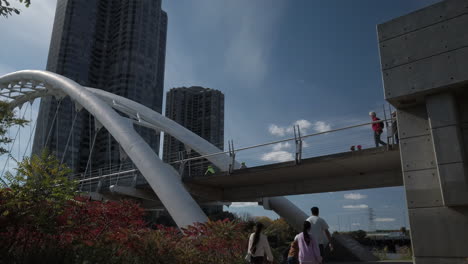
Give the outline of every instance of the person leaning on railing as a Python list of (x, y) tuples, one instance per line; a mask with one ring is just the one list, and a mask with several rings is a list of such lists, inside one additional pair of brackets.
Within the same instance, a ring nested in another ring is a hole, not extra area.
[(375, 112), (370, 112), (369, 115), (374, 123), (372, 124), (372, 128), (374, 132), (374, 138), (376, 147), (379, 147), (379, 144), (386, 146), (387, 144), (381, 140), (381, 134), (383, 133), (384, 123), (382, 122), (376, 122), (381, 120), (377, 117)]

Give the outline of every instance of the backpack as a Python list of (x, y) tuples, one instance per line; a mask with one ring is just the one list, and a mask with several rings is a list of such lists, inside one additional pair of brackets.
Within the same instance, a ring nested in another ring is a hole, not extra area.
[(385, 128), (385, 122), (380, 122), (379, 124), (380, 128), (383, 128), (381, 129)]

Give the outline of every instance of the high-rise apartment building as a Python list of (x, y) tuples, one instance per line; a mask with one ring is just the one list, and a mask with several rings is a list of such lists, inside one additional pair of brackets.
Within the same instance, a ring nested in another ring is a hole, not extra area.
[[(166, 106), (165, 115), (213, 144), (223, 151), (224, 147), (224, 95), (220, 91), (212, 89), (194, 86), (196, 87), (188, 87), (174, 88), (167, 92), (166, 97)], [(194, 157), (200, 154), (193, 152), (187, 153), (184, 144), (173, 137), (167, 135), (164, 137), (163, 160), (170, 163), (177, 160), (181, 157)], [(209, 164), (207, 160), (191, 160), (184, 171), (184, 176), (199, 176), (205, 173)]]
[[(218, 90), (194, 86), (188, 87), (174, 88), (167, 92), (166, 97), (166, 104), (165, 115), (216, 146), (222, 151), (224, 148), (224, 94)], [(193, 151), (188, 152), (183, 143), (171, 136), (165, 135), (164, 139), (163, 154), (163, 160), (168, 163), (184, 158), (200, 156), (199, 154)], [(188, 162), (184, 170), (184, 177), (190, 177), (203, 176), (211, 163), (204, 158), (199, 160), (193, 160)], [(201, 207), (208, 215), (216, 214), (222, 212), (222, 205), (211, 205)], [(175, 165), (176, 169), (179, 166)]]
[[(136, 101), (158, 112), (162, 110), (167, 24), (167, 15), (161, 8), (161, 0), (112, 0), (58, 0), (47, 64), (47, 70), (66, 76), (82, 85), (101, 89)], [(67, 98), (44, 98), (41, 102), (33, 149), (35, 154), (45, 147), (49, 149), (72, 168), (77, 173), (116, 165), (121, 161), (118, 143), (102, 128), (96, 135), (94, 118), (83, 111), (76, 114), (77, 106)], [(147, 128), (137, 127), (139, 133), (158, 154), (159, 148), (159, 133)], [(92, 155), (89, 153), (94, 144)]]

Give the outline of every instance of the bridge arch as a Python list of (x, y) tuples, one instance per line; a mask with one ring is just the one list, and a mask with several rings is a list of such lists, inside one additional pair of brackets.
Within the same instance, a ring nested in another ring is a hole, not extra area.
[[(237, 161), (232, 161), (230, 157), (209, 142), (182, 126), (147, 107), (126, 98), (98, 89), (83, 86), (61, 75), (46, 71), (32, 70), (24, 70), (0, 76), (0, 97), (9, 98), (12, 109), (37, 98), (51, 95), (60, 98), (68, 96), (94, 116), (109, 132), (121, 146), (140, 171), (171, 215), (180, 228), (198, 222), (204, 222), (208, 220), (206, 216), (195, 201), (184, 187), (177, 172), (170, 165), (163, 163), (149, 146), (133, 128), (133, 124), (145, 126), (167, 133), (184, 143), (186, 147), (194, 150), (202, 155), (221, 153), (217, 155), (210, 155), (205, 158), (223, 171), (227, 171), (230, 165), (237, 169), (241, 167)], [(300, 231), (306, 214), (292, 203), (286, 197), (277, 197), (263, 198), (260, 202), (266, 209), (273, 210), (288, 221), (294, 227)], [(114, 109), (126, 114), (133, 119), (126, 118), (117, 113)]]
[[(199, 145), (201, 138), (179, 125), (178, 126), (167, 121), (165, 117), (156, 115), (155, 112), (123, 97), (114, 96), (110, 93), (100, 93), (98, 89), (86, 88), (66, 77), (47, 71), (25, 70), (8, 74), (0, 77), (1, 96), (13, 99), (10, 103), (12, 107), (20, 106), (24, 103), (40, 97), (51, 95), (58, 97), (68, 96), (95, 117), (117, 141), (140, 171), (171, 215), (178, 226), (183, 227), (199, 222), (206, 222), (208, 219), (196, 202), (184, 187), (177, 172), (169, 165), (162, 162), (152, 149), (134, 129), (132, 121), (120, 115), (108, 104), (110, 99), (115, 107), (118, 102), (131, 110), (127, 111), (145, 112), (145, 116), (157, 117), (158, 122), (149, 120), (164, 131), (174, 132), (177, 136), (183, 142), (188, 140), (193, 149), (205, 152), (214, 150), (205, 143)], [(222, 159), (218, 159), (215, 165), (222, 164)], [(177, 133), (176, 129), (181, 129), (184, 133)], [(137, 109), (131, 109), (138, 105)], [(166, 128), (169, 123), (171, 127)]]

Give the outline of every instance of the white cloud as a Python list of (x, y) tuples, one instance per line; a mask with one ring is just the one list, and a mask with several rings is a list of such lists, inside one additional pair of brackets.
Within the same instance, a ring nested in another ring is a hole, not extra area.
[(318, 121), (313, 124), (313, 129), (317, 132), (325, 132), (331, 130), (331, 125), (323, 121)]
[(361, 204), (357, 205), (344, 205), (343, 208), (346, 209), (367, 209), (368, 207), (368, 205), (364, 204)]
[(262, 155), (261, 160), (266, 161), (284, 162), (293, 160), (294, 158), (292, 153), (282, 150), (278, 151), (273, 151)]
[(291, 146), (292, 145), (288, 142), (280, 142), (280, 143), (273, 145), (273, 149), (274, 151), (278, 151), (290, 148)]
[(269, 128), (270, 135), (271, 134), (277, 136), (284, 136), (286, 131), (286, 129), (282, 127), (280, 127), (274, 124), (271, 124)]
[(393, 218), (377, 218), (373, 220), (376, 222), (393, 222), (397, 219)]
[(269, 131), (271, 135), (278, 136), (293, 135), (294, 133), (294, 127), (298, 125), (302, 135), (304, 135), (308, 133), (311, 129), (315, 132), (325, 132), (331, 130), (331, 125), (328, 123), (324, 121), (319, 121), (313, 122), (313, 123), (307, 120), (303, 119), (294, 122), (289, 126), (285, 127), (276, 125), (277, 124), (271, 124), (269, 127)]
[(347, 199), (354, 200), (358, 200), (367, 198), (367, 195), (363, 195), (359, 193), (347, 193), (349, 194), (344, 194), (344, 198)]
[(306, 133), (306, 132), (312, 125), (313, 124), (309, 121), (302, 119), (303, 120), (298, 120), (293, 123), (294, 124), (292, 125), (299, 126), (299, 129), (300, 127), (302, 133)]
[(256, 202), (234, 202), (229, 206), (232, 207), (247, 207), (258, 206), (258, 203)]
[(358, 223), (352, 223), (352, 226), (360, 226), (362, 224)]

